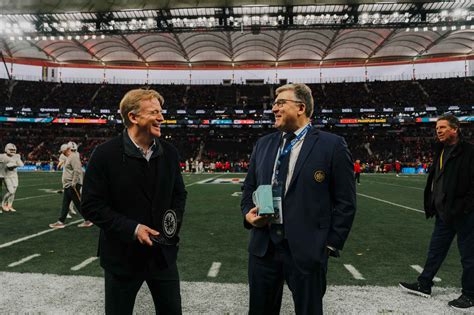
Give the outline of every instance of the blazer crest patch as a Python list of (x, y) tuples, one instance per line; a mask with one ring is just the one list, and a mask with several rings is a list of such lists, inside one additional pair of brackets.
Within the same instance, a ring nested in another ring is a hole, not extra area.
[(320, 183), (324, 181), (326, 176), (325, 172), (321, 170), (316, 170), (314, 174), (314, 178), (316, 182)]

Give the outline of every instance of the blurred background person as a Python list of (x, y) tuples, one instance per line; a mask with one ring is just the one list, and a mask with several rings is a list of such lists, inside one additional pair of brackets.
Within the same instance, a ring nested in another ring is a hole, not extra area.
[(360, 161), (359, 159), (355, 161), (354, 165), (354, 169), (355, 179), (358, 185), (360, 185), (360, 180), (361, 168)]
[[(81, 162), (78, 154), (72, 151), (72, 146), (69, 142), (66, 149), (63, 153), (67, 158), (64, 164), (62, 178), (63, 187), (64, 191), (62, 208), (57, 222), (50, 224), (49, 227), (54, 228), (64, 228), (66, 219), (69, 211), (69, 206), (72, 200), (77, 209), (80, 209), (81, 194), (81, 190), (83, 179), (83, 171)], [(87, 220), (77, 226), (79, 227), (89, 227), (93, 225), (91, 222)]]
[(2, 210), (6, 212), (10, 211), (13, 212), (17, 211), (12, 207), (18, 185), (19, 184), (17, 171), (17, 167), (21, 167), (24, 165), (19, 154), (17, 154), (17, 149), (15, 145), (9, 142), (5, 147), (5, 152), (0, 158), (0, 163), (4, 165), (4, 181), (6, 189), (5, 193), (2, 200)]

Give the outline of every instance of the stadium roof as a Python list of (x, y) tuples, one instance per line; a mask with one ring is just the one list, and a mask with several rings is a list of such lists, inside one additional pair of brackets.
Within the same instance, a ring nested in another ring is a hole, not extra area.
[(0, 0), (0, 50), (8, 60), (20, 62), (47, 62), (61, 64), (87, 64), (91, 65), (152, 67), (156, 66), (189, 67), (214, 67), (265, 66), (347, 64), (374, 63), (444, 57), (474, 58), (474, 0), (438, 1), (265, 1), (148, 1), (86, 1), (82, 0), (70, 1), (10, 1)]

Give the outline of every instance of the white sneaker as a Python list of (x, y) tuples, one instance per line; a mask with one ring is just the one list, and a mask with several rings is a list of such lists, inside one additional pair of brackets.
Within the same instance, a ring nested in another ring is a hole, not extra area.
[(57, 229), (64, 228), (65, 228), (65, 224), (59, 221), (56, 222), (51, 224), (49, 224), (50, 229), (51, 228)]
[(16, 208), (15, 210), (11, 205), (9, 208), (9, 211), (14, 212), (16, 212)]
[(85, 228), (93, 226), (93, 223), (90, 221), (87, 220), (82, 223), (78, 225), (78, 227), (83, 228)]
[(68, 219), (72, 219), (72, 216), (68, 213), (66, 217)]

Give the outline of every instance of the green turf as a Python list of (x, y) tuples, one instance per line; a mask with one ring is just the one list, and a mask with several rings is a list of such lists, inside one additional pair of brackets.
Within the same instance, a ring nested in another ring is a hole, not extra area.
[[(418, 274), (410, 265), (423, 265), (433, 225), (433, 220), (426, 220), (423, 214), (358, 195), (358, 212), (353, 228), (340, 259), (330, 259), (328, 278), (330, 284), (395, 286), (399, 280), (415, 280)], [(240, 174), (184, 175), (188, 193), (187, 207), (181, 234), (181, 244), (178, 262), (182, 281), (205, 281), (235, 283), (246, 283), (248, 230), (244, 230), (240, 213), (240, 196), (231, 196), (240, 190), (239, 184), (196, 184), (201, 180), (217, 176), (235, 178), (245, 176)], [(62, 230), (55, 231), (0, 249), (0, 271), (31, 272), (71, 275), (102, 276), (102, 271), (97, 260), (78, 271), (71, 271), (72, 267), (95, 255), (97, 248), (98, 228), (80, 229), (75, 224)], [(60, 173), (20, 173), (20, 183), (15, 203), (16, 213), (4, 213), (0, 215), (0, 245), (48, 229), (48, 224), (57, 220), (62, 198), (61, 194), (45, 191), (40, 189), (60, 189)], [(362, 185), (356, 187), (359, 193), (416, 209), (422, 209), (422, 196), (426, 176), (362, 175)], [(438, 286), (460, 286), (461, 267), (457, 248), (454, 244), (438, 275), (442, 280)], [(343, 264), (352, 264), (367, 280), (354, 280)], [(214, 278), (207, 278), (207, 272), (214, 261), (222, 263), (218, 276)], [(11, 269), (8, 264), (37, 253), (42, 255)], [(77, 216), (67, 222), (79, 219)]]

